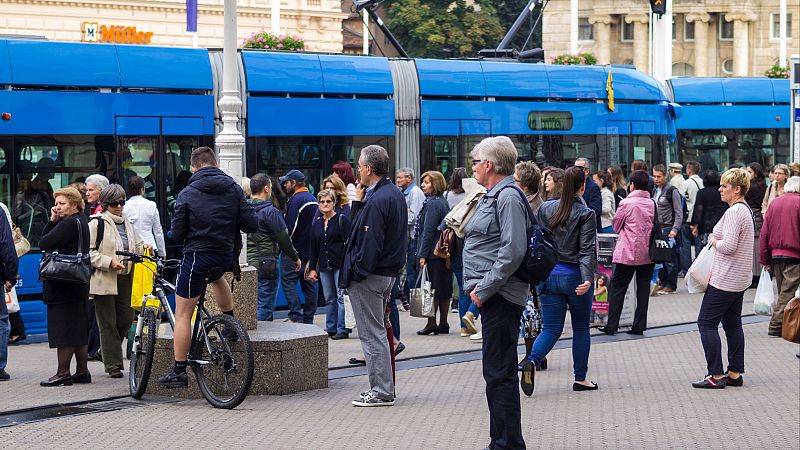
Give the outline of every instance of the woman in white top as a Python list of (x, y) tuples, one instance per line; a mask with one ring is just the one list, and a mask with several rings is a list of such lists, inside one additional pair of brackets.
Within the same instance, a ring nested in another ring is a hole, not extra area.
[(602, 207), (601, 220), (601, 233), (614, 233), (612, 226), (612, 224), (616, 209), (616, 204), (613, 193), (610, 188), (612, 184), (609, 174), (605, 171), (598, 171), (593, 175), (593, 179), (597, 185), (601, 188)]
[(129, 197), (124, 207), (124, 213), (128, 220), (132, 223), (134, 228), (145, 244), (150, 246), (156, 254), (162, 257), (166, 257), (166, 249), (164, 237), (159, 214), (156, 203), (146, 199), (142, 196), (144, 192), (144, 181), (141, 177), (135, 176), (129, 179), (127, 189), (127, 193)]
[(333, 173), (337, 174), (346, 186), (346, 190), (350, 204), (356, 195), (356, 189), (355, 184), (357, 180), (355, 178), (352, 166), (346, 161), (338, 160), (332, 167)]

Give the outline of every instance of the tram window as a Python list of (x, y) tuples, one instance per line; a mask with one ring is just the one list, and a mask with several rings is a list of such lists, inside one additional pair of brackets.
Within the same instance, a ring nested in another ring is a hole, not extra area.
[[(471, 174), (472, 166), (472, 158), (471, 153), (475, 146), (488, 136), (466, 135), (462, 136), (463, 144), (463, 160), (460, 167), (466, 168), (467, 172)], [(452, 174), (452, 170), (459, 166), (453, 166), (449, 172), (445, 176), (448, 181), (451, 174)]]
[(581, 157), (588, 158), (595, 167), (598, 164), (599, 152), (596, 135), (547, 135), (546, 140), (548, 144), (545, 152), (546, 164), (555, 167), (565, 168), (572, 165), (577, 158)]
[(37, 247), (43, 230), (49, 219), (50, 209), (53, 204), (52, 192), (77, 181), (83, 181), (89, 174), (98, 173), (108, 175), (106, 168), (115, 166), (115, 151), (108, 152), (105, 144), (110, 136), (20, 136), (15, 138), (15, 148), (17, 160), (15, 173), (17, 190), (12, 205), (12, 217), (33, 247)]
[(456, 166), (458, 159), (458, 136), (433, 136), (433, 160), (427, 168), (423, 165), (422, 170), (435, 170), (444, 174), (446, 179)]
[[(653, 137), (648, 135), (633, 135), (633, 159), (640, 159), (651, 162), (653, 161), (653, 148), (654, 146)], [(621, 155), (620, 161), (620, 165), (624, 167), (628, 163), (627, 158)]]
[(11, 186), (10, 167), (7, 163), (7, 155), (11, 154), (11, 138), (0, 137), (0, 201), (6, 205), (10, 205), (11, 191), (10, 192)]
[(681, 161), (685, 163), (691, 160), (695, 160), (699, 161), (703, 170), (714, 170), (719, 171), (723, 168), (727, 168), (730, 164), (729, 151), (729, 136), (718, 130), (684, 130), (679, 132), (678, 139), (678, 143), (681, 154)]
[(314, 193), (322, 178), (323, 170), (321, 162), (321, 150), (324, 146), (324, 138), (320, 137), (260, 137), (255, 140), (257, 155), (257, 170), (278, 178), (293, 169), (301, 170), (306, 178), (306, 184)]

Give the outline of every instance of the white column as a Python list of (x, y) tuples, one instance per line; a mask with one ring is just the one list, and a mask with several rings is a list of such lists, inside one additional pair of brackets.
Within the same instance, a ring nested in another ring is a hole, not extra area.
[(733, 51), (734, 71), (733, 75), (739, 77), (748, 75), (749, 65), (748, 25), (748, 22), (755, 20), (756, 16), (755, 13), (748, 11), (739, 11), (735, 13), (726, 13), (725, 20), (734, 24), (734, 34)]
[(271, 0), (271, 32), (276, 35), (280, 35), (280, 21), (281, 9), (280, 0)]
[(652, 68), (651, 75), (655, 78), (664, 81), (672, 77), (672, 0), (666, 0), (666, 13), (659, 18), (655, 15), (651, 15), (653, 22), (653, 35)]
[(697, 13), (687, 14), (686, 21), (694, 24), (695, 33), (694, 48), (694, 75), (697, 77), (704, 77), (708, 76), (708, 30), (710, 18), (709, 14), (703, 12)]
[[(779, 37), (780, 41), (779, 48), (779, 64), (784, 67), (787, 63), (787, 0), (780, 0), (779, 19)], [(800, 19), (794, 18), (795, 22)]]
[(578, 51), (578, 0), (570, 0), (570, 53), (575, 55)]
[(598, 65), (607, 65), (611, 63), (610, 58), (610, 41), (611, 37), (610, 30), (610, 26), (612, 19), (610, 15), (606, 14), (595, 14), (589, 17), (589, 23), (595, 26), (594, 44), (595, 56), (596, 56)]
[[(245, 139), (238, 127), (239, 115), (242, 105), (239, 95), (237, 54), (237, 23), (236, 0), (225, 0), (224, 7), (224, 31), (222, 95), (218, 103), (223, 123), (223, 128), (218, 134), (216, 140), (220, 168), (239, 183), (243, 175), (243, 156)], [(240, 264), (247, 265), (245, 248), (239, 255)], [(243, 239), (245, 246), (247, 240)]]
[(362, 41), (362, 52), (365, 56), (369, 54), (369, 40), (370, 36), (369, 31), (369, 15), (365, 8), (361, 12), (363, 25), (362, 36), (363, 36)]
[(633, 63), (637, 70), (641, 72), (647, 73), (649, 68), (648, 52), (649, 50), (649, 34), (648, 32), (649, 14), (630, 14), (625, 16), (624, 21), (629, 24), (633, 24)]

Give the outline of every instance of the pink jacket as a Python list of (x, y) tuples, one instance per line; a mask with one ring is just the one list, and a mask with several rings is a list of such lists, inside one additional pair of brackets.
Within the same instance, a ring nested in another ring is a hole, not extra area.
[(643, 265), (652, 263), (649, 256), (649, 243), (652, 230), (655, 211), (655, 205), (648, 192), (643, 190), (635, 190), (620, 202), (613, 220), (613, 230), (620, 235), (614, 250), (612, 262), (628, 265)]

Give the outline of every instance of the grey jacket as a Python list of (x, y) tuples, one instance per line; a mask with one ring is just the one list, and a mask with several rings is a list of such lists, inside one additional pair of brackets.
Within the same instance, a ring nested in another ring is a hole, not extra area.
[[(681, 195), (678, 189), (673, 187), (668, 181), (661, 189), (660, 195), (657, 199), (657, 209), (659, 222), (662, 228), (670, 227), (672, 229), (679, 232), (683, 223), (682, 210)], [(671, 198), (666, 197), (667, 192), (671, 193)]]
[[(512, 190), (516, 188), (513, 176), (508, 176), (488, 191), (478, 204), (474, 215), (465, 227), (465, 242), (462, 255), (463, 261), (464, 290), (467, 294), (474, 290), (481, 301), (486, 301), (496, 293), (506, 300), (519, 305), (525, 305), (530, 286), (512, 275), (522, 262), (526, 250), (527, 230), (530, 223), (526, 207), (520, 195)], [(514, 187), (505, 190), (498, 195), (500, 189), (510, 184)]]

